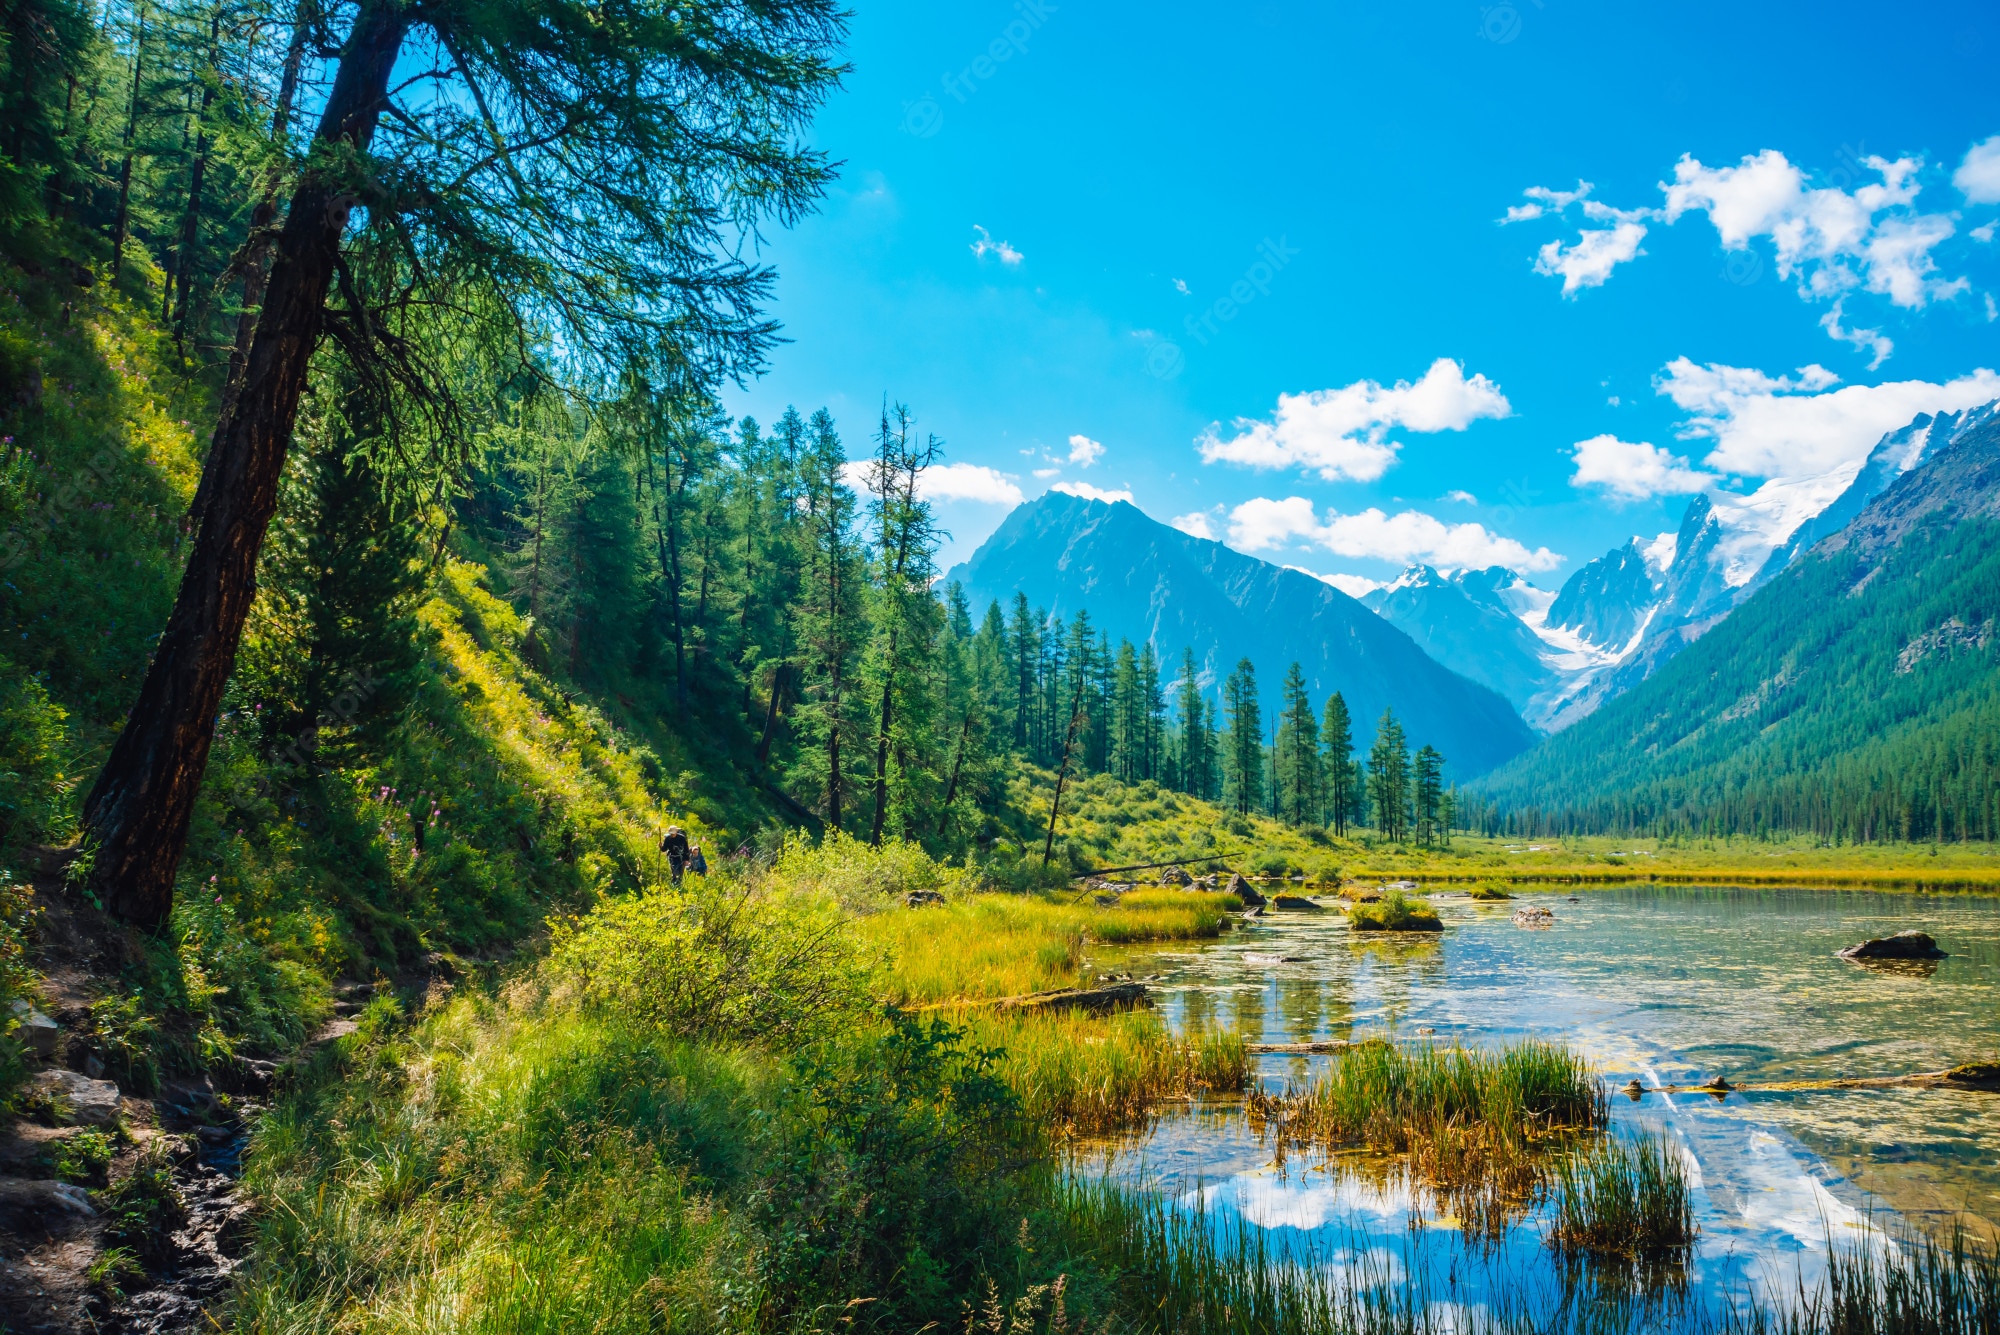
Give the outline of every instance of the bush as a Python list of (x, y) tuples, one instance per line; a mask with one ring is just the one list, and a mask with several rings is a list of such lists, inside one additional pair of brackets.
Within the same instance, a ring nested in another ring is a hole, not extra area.
[(953, 901), (978, 889), (977, 876), (969, 870), (938, 861), (917, 844), (901, 840), (887, 840), (877, 849), (836, 829), (816, 845), (798, 833), (788, 837), (771, 870), (769, 879), (777, 885), (830, 895), (849, 911), (864, 914), (899, 905), (903, 896), (912, 891), (934, 891)]
[(956, 1301), (1005, 1250), (1021, 1213), (1017, 1194), (1038, 1146), (1016, 1098), (996, 1070), (1000, 1052), (969, 1045), (965, 1031), (936, 1018), (927, 1023), (891, 1007), (888, 1030), (814, 1052), (795, 1063), (797, 1090), (765, 1153), (765, 1181), (753, 1198), (752, 1215), (765, 1239), (761, 1267), (766, 1303), (777, 1312), (848, 1308), (860, 1326), (909, 1331), (957, 1317)]
[(1389, 890), (1378, 902), (1357, 904), (1348, 912), (1349, 926), (1354, 931), (1391, 931), (1438, 932), (1442, 930), (1442, 922), (1428, 902), (1420, 898), (1408, 896), (1399, 890)]
[(0, 658), (0, 851), (56, 835), (67, 821), (63, 802), (70, 785), (64, 773), (59, 754), (65, 739), (66, 712), (51, 700), (43, 686), (5, 658)]
[(31, 888), (14, 882), (10, 873), (0, 869), (0, 1111), (9, 1107), (29, 1075), (25, 1049), (15, 1034), (21, 1022), (13, 1009), (15, 1001), (26, 1000), (32, 1004), (36, 973), (29, 967), (27, 929), (34, 911)]
[(98, 1195), (99, 1211), (107, 1217), (102, 1237), (106, 1249), (124, 1249), (144, 1262), (156, 1263), (172, 1257), (172, 1231), (186, 1219), (185, 1205), (172, 1179), (171, 1168), (163, 1152), (151, 1151), (142, 1154), (129, 1175)]
[(606, 901), (580, 920), (554, 926), (550, 965), (557, 987), (570, 987), (588, 1004), (683, 1037), (791, 1048), (820, 1039), (866, 1006), (868, 969), (840, 906), (827, 895), (780, 893), (714, 883), (689, 891), (658, 890)]

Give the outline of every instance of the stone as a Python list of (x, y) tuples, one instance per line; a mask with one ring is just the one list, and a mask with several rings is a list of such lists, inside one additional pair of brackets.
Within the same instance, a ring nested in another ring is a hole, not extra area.
[(1159, 882), (1164, 886), (1187, 887), (1193, 885), (1193, 877), (1183, 868), (1177, 866), (1168, 868), (1160, 874)]
[(58, 1218), (64, 1216), (90, 1218), (96, 1213), (83, 1189), (73, 1185), (47, 1180), (0, 1179), (0, 1217), (10, 1220)]
[(1528, 928), (1545, 928), (1551, 926), (1556, 918), (1553, 911), (1543, 906), (1529, 905), (1516, 910), (1513, 916), (1513, 922), (1517, 927)]
[(58, 1069), (39, 1072), (31, 1083), (36, 1093), (56, 1104), (60, 1122), (83, 1126), (110, 1127), (116, 1125), (120, 1110), (120, 1095), (117, 1085), (111, 1081), (94, 1079), (73, 1071)]
[(1266, 900), (1261, 893), (1254, 889), (1239, 872), (1232, 876), (1227, 888), (1227, 892), (1238, 896), (1246, 907), (1259, 908), (1265, 906)]
[(15, 1036), (29, 1052), (46, 1061), (55, 1056), (61, 1044), (61, 1026), (24, 1000), (18, 1000), (13, 1003), (12, 1011), (19, 1021)]
[(913, 909), (932, 906), (943, 906), (946, 902), (945, 895), (934, 890), (914, 890), (907, 893), (904, 898), (905, 907)]
[(1272, 906), (1278, 910), (1313, 912), (1326, 912), (1323, 907), (1309, 898), (1287, 895), (1277, 895), (1272, 902)]
[(1872, 939), (1836, 952), (1839, 957), (1854, 961), (1877, 960), (1935, 960), (1947, 957), (1947, 953), (1938, 947), (1934, 939), (1926, 933), (1908, 929), (1886, 938)]

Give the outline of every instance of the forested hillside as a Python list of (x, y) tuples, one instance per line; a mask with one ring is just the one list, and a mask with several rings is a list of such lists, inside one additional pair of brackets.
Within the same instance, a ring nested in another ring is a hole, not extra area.
[(1478, 799), (1493, 804), (1486, 823), (1511, 830), (1749, 833), (1809, 831), (1837, 841), (1993, 839), (2000, 830), (2000, 664), (1994, 648), (2000, 608), (2000, 428), (1989, 418), (1907, 475), (1643, 685), (1480, 783)]

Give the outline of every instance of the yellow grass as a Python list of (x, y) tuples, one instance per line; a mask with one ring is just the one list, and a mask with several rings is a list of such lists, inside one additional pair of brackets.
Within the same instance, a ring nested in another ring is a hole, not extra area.
[(887, 961), (882, 976), (883, 996), (901, 1005), (1003, 997), (1078, 985), (1085, 942), (1122, 943), (1147, 940), (1210, 938), (1225, 930), (1233, 895), (1137, 891), (1115, 906), (1064, 902), (1063, 898), (987, 894), (936, 907), (879, 913), (856, 921), (855, 928), (865, 940), (886, 952)]
[(1005, 1049), (1001, 1072), (1032, 1117), (1059, 1132), (1084, 1133), (1107, 1130), (1143, 1119), (1159, 1103), (1192, 1098), (1206, 1092), (1239, 1092), (1247, 1085), (1251, 1065), (1244, 1040), (1234, 1033), (1211, 1033), (1179, 1038), (1152, 1012), (1132, 1012), (1103, 1019), (1078, 1014), (1013, 1017), (974, 1013), (965, 1018), (976, 1044)]

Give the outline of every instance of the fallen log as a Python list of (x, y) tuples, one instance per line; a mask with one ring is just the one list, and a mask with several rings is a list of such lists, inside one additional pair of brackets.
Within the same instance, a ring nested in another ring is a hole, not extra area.
[(1368, 1040), (1360, 1042), (1324, 1040), (1285, 1043), (1250, 1043), (1245, 1045), (1246, 1052), (1252, 1055), (1291, 1054), (1320, 1054), (1337, 1052), (1364, 1045)]
[(1721, 1096), (1731, 1093), (1768, 1092), (1800, 1092), (1887, 1088), (1930, 1088), (2000, 1092), (2000, 1063), (1970, 1063), (1943, 1070), (1878, 1077), (1851, 1077), (1735, 1084), (1718, 1077), (1703, 1084), (1667, 1084), (1643, 1087), (1635, 1080), (1623, 1087), (1622, 1092), (1632, 1097), (1647, 1093), (1705, 1093)]

